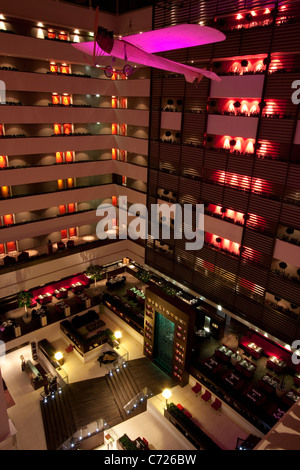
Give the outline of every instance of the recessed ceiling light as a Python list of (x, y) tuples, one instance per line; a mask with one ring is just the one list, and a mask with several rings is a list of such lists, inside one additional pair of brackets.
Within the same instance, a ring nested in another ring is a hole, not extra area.
[(77, 28), (75, 31), (74, 29), (74, 34), (80, 34), (80, 32)]
[(38, 22), (37, 25), (38, 27), (43, 28), (44, 26), (44, 24), (40, 22)]
[(3, 14), (0, 14), (0, 20), (5, 20), (5, 18)]

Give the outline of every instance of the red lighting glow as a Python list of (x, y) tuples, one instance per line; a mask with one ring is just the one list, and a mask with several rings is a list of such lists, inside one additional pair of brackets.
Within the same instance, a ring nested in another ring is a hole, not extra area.
[(63, 163), (63, 152), (56, 152), (56, 163)]
[(6, 156), (0, 156), (0, 168), (3, 168), (7, 166)]
[(116, 148), (112, 148), (112, 160), (116, 160), (117, 158), (117, 149)]
[(65, 161), (68, 163), (73, 162), (73, 151), (66, 151), (65, 154)]

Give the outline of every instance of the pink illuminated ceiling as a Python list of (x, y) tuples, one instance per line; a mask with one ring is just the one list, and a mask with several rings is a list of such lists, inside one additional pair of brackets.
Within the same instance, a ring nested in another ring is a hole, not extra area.
[[(131, 62), (164, 70), (176, 73), (183, 74), (188, 82), (199, 81), (205, 76), (213, 80), (220, 81), (220, 78), (213, 72), (175, 62), (159, 56), (153, 55), (153, 53), (202, 45), (222, 41), (225, 39), (225, 35), (219, 31), (209, 27), (201, 26), (197, 24), (182, 24), (162, 29), (151, 31), (136, 35), (128, 36), (123, 39), (114, 39), (112, 47), (109, 51), (102, 50), (97, 42), (95, 52), (97, 58), (108, 53), (111, 57), (118, 58), (127, 62)], [(94, 42), (86, 42), (88, 43), (73, 44), (71, 45), (92, 57), (94, 53)]]

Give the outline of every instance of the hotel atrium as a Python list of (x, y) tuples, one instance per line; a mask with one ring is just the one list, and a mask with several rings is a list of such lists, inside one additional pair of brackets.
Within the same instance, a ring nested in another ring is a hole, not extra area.
[[(158, 0), (154, 1), (36, 0), (1, 0), (0, 11), (0, 303), (0, 449), (42, 450), (71, 449), (128, 450), (180, 450), (299, 449), (300, 421), (300, 238), (300, 0)], [(100, 50), (98, 26), (108, 41), (129, 48), (131, 35), (144, 53), (161, 64), (171, 61), (179, 66), (172, 71), (138, 62), (122, 60)], [(165, 28), (180, 27), (213, 28), (216, 39), (187, 47), (181, 36), (174, 50), (153, 42)], [(198, 233), (197, 207), (203, 208), (203, 248), (187, 250), (187, 243)], [(184, 237), (178, 237), (175, 208), (189, 209), (190, 219), (184, 219)], [(99, 238), (99, 224), (105, 208), (115, 214), (107, 227), (106, 238)], [(136, 217), (144, 221), (148, 236), (129, 236)], [(175, 70), (202, 69), (199, 84)], [(150, 214), (160, 206), (158, 234), (153, 234)], [(94, 54), (88, 55), (79, 48), (84, 42)]]

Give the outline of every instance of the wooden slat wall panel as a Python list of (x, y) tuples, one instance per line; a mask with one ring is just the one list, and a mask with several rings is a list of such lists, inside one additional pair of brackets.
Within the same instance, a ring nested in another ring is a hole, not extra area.
[(212, 289), (213, 285), (211, 280), (210, 278), (205, 276), (205, 274), (199, 273), (194, 273), (193, 280), (193, 285), (194, 283), (196, 289), (202, 294), (209, 296), (212, 294)]
[(182, 146), (181, 161), (181, 170), (179, 171), (183, 172), (186, 168), (186, 166), (188, 166), (194, 169), (201, 170), (203, 163), (203, 158), (204, 150), (201, 148), (195, 148), (188, 146)]
[(216, 205), (222, 205), (223, 197), (223, 187), (207, 183), (202, 183), (201, 192), (201, 199), (206, 202), (209, 202)]
[(148, 179), (149, 187), (150, 191), (152, 189), (155, 194), (158, 182), (158, 172), (154, 170), (150, 169), (149, 168)]
[(153, 266), (154, 262), (154, 252), (150, 249), (147, 247), (146, 250), (145, 260), (147, 265)]
[(296, 22), (295, 24), (291, 24), (283, 25), (276, 27), (274, 31), (274, 35), (272, 43), (272, 52), (298, 52), (299, 50), (300, 36), (300, 32), (299, 23)]
[(162, 90), (162, 96), (166, 97), (179, 98), (183, 98), (184, 94), (185, 84), (185, 80), (183, 76), (182, 77), (178, 77), (166, 78), (163, 79)]
[(274, 275), (276, 274), (271, 274), (269, 280), (267, 288), (268, 291), (276, 295), (297, 305), (300, 305), (300, 286), (291, 281), (287, 281), (280, 276)]
[(191, 64), (191, 65), (204, 69), (208, 66), (209, 66), (209, 61), (213, 54), (213, 44), (209, 44), (205, 45), (192, 47), (187, 49), (187, 63), (190, 64), (192, 60), (195, 63)]
[(263, 306), (258, 304), (258, 303), (248, 298), (244, 297), (240, 295), (236, 295), (234, 305), (243, 315), (244, 318), (250, 322), (254, 322), (256, 323), (261, 317), (263, 309)]
[(159, 160), (159, 142), (155, 141), (150, 141), (149, 163), (149, 167), (152, 168), (158, 168)]
[(198, 204), (200, 200), (200, 192), (201, 184), (200, 182), (181, 177), (179, 181), (179, 200), (180, 204)]
[(265, 289), (267, 284), (268, 276), (268, 275), (267, 271), (260, 268), (245, 263), (241, 263), (240, 265), (238, 274), (240, 278), (246, 279), (255, 284)]
[(151, 115), (151, 121), (150, 134), (150, 138), (154, 139), (158, 139), (160, 135), (160, 111), (156, 111), (152, 110)]
[(182, 138), (183, 144), (188, 144), (199, 145), (203, 144), (205, 127), (205, 114), (200, 114), (184, 113), (183, 124)]
[(244, 245), (260, 252), (269, 255), (271, 258), (273, 251), (273, 239), (262, 234), (259, 234), (254, 232), (247, 229), (245, 229), (244, 236), (243, 245)]
[(284, 225), (290, 226), (296, 228), (298, 227), (300, 230), (300, 208), (299, 206), (291, 205), (284, 203), (283, 203), (280, 215), (280, 223)]
[(276, 113), (277, 111), (281, 114), (285, 113), (290, 115), (295, 116), (298, 107), (294, 105), (291, 99), (291, 91), (292, 93), (291, 84), (300, 77), (297, 73), (283, 73), (279, 74), (273, 73), (267, 76), (266, 81), (265, 97), (264, 99), (267, 105), (265, 109), (267, 113), (270, 107), (268, 106), (269, 102), (273, 108), (272, 112)]
[(180, 146), (175, 145), (171, 146), (169, 145), (171, 144), (164, 143), (160, 143), (160, 156), (159, 163), (160, 169), (163, 168), (167, 168), (167, 167), (177, 173), (179, 172), (180, 152)]
[(259, 53), (264, 53), (269, 50), (272, 34), (272, 26), (268, 26), (263, 28), (253, 28), (246, 30), (242, 30), (241, 41), (241, 45), (239, 54), (242, 55), (253, 54), (253, 51), (258, 54)]
[(194, 110), (201, 110), (204, 112), (206, 109), (207, 102), (207, 98), (209, 94), (210, 85), (210, 81), (205, 76), (201, 81), (198, 87), (196, 89), (195, 85), (187, 82), (186, 85), (186, 89), (184, 107), (185, 111)]
[(233, 155), (229, 154), (228, 153), (228, 158), (227, 171), (234, 173), (237, 173), (242, 174), (246, 176), (251, 176), (252, 174), (253, 165), (254, 157), (250, 156)]
[(237, 274), (239, 265), (239, 260), (225, 255), (226, 254), (221, 253), (217, 253), (216, 256), (216, 266), (217, 266), (230, 272), (234, 274)]
[[(275, 68), (280, 69), (285, 69), (285, 71), (294, 73), (294, 70), (299, 67), (298, 66), (300, 59), (299, 54), (287, 55), (285, 56), (281, 55), (278, 63), (278, 56), (276, 53), (271, 56), (270, 69), (271, 70), (273, 70), (275, 65)], [(277, 75), (272, 75), (270, 76), (274, 77)]]
[(168, 190), (177, 192), (178, 188), (178, 177), (176, 176), (163, 173), (159, 173), (158, 178), (158, 187), (165, 189), (169, 189)]
[(297, 331), (299, 330), (298, 324), (292, 319), (287, 317), (281, 313), (271, 309), (264, 307), (262, 317), (261, 323), (261, 327), (272, 334), (276, 337), (280, 338), (290, 344), (298, 337)]
[(299, 204), (300, 202), (299, 192), (300, 171), (300, 166), (295, 164), (290, 164), (287, 177), (286, 186), (286, 195), (289, 197), (297, 195)]
[[(264, 139), (277, 142), (289, 144), (292, 139), (294, 124), (293, 120), (287, 119), (261, 118), (261, 125), (259, 135), (259, 139)], [(289, 147), (287, 147), (286, 151), (289, 152)]]
[[(205, 246), (199, 251), (199, 252), (197, 256), (203, 260), (206, 261), (214, 266), (215, 265), (216, 257), (217, 252)], [(196, 263), (196, 260), (195, 261)]]
[(159, 98), (160, 100), (162, 89), (162, 78), (154, 77), (153, 77), (151, 81), (151, 92), (152, 98)]
[(204, 166), (205, 168), (216, 169), (225, 171), (227, 166), (227, 153), (223, 152), (218, 152), (211, 150), (205, 150), (204, 157)]
[(240, 55), (240, 48), (241, 32), (239, 31), (234, 31), (232, 32), (226, 32), (226, 40), (214, 44), (214, 50), (213, 54), (214, 58), (216, 58), (236, 56)]
[(249, 207), (248, 209), (249, 213), (253, 213), (263, 217), (269, 218), (273, 220), (278, 220), (280, 212), (281, 206), (280, 202), (262, 198), (252, 193), (249, 200)]
[(199, 0), (192, 0), (188, 3), (190, 3), (190, 16), (193, 21), (198, 22), (201, 20), (203, 21), (210, 18), (213, 18), (216, 13), (217, 9), (217, 4), (218, 2), (216, 0), (212, 0), (208, 2), (199, 2)]
[(256, 159), (253, 172), (253, 178), (261, 178), (273, 183), (277, 185), (284, 185), (288, 168), (288, 164), (284, 162)]
[(173, 265), (168, 258), (163, 256), (163, 255), (156, 253), (155, 254), (155, 265), (156, 269), (161, 270), (161, 272), (167, 274), (167, 275), (171, 275), (172, 273), (172, 269)]
[(236, 207), (238, 211), (243, 212), (245, 212), (247, 208), (249, 195), (241, 191), (236, 190), (229, 188), (225, 188), (224, 193), (223, 201), (223, 205), (226, 207)]

